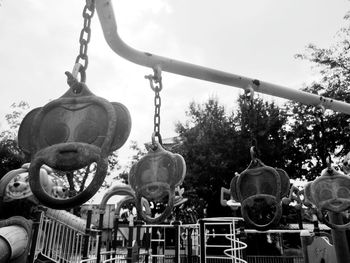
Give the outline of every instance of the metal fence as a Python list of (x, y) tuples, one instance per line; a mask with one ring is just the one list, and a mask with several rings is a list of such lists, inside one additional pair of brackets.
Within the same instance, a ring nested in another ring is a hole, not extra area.
[[(107, 263), (111, 262), (116, 263), (172, 263), (176, 262), (183, 263), (199, 263), (204, 260), (204, 263), (304, 263), (303, 257), (287, 256), (248, 256), (243, 259), (242, 249), (245, 249), (245, 244), (239, 241), (235, 227), (235, 220), (228, 220), (220, 218), (220, 220), (203, 220), (201, 224), (181, 225), (158, 225), (141, 225), (132, 227), (131, 225), (122, 226), (117, 230), (123, 232), (125, 237), (130, 237), (132, 242), (122, 242), (122, 247), (109, 247), (110, 252), (106, 246), (99, 247), (99, 240), (101, 240), (101, 231), (90, 229), (88, 231), (68, 225), (56, 218), (43, 213), (41, 215), (36, 246), (36, 254), (40, 253), (46, 257), (56, 262), (65, 263)], [(138, 246), (135, 242), (135, 238), (138, 239)]]
[(258, 255), (260, 256), (247, 256), (247, 259), (248, 263), (304, 263), (304, 260), (302, 256), (262, 256)]
[(50, 259), (61, 263), (76, 262), (80, 262), (84, 253), (89, 257), (89, 255), (96, 255), (99, 234), (98, 236), (96, 230), (90, 230), (89, 234), (69, 226), (42, 213), (39, 226), (36, 247), (36, 254), (40, 253)]

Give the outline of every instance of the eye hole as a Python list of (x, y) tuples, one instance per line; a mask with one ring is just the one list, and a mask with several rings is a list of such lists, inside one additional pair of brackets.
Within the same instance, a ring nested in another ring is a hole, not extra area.
[(320, 198), (323, 200), (333, 199), (332, 198), (333, 196), (331, 191), (327, 189), (323, 189), (320, 194)]
[(348, 199), (350, 198), (350, 191), (346, 188), (344, 187), (340, 187), (342, 188), (338, 189), (337, 193), (337, 197), (341, 198)]
[(78, 111), (81, 121), (76, 127), (73, 132), (73, 137), (75, 141), (84, 142), (84, 143), (93, 144), (100, 147), (103, 143), (108, 129), (108, 122), (106, 113), (104, 109), (98, 106), (94, 105), (90, 105), (90, 106), (79, 112)]
[(243, 187), (241, 187), (241, 193), (244, 199), (251, 196), (256, 195), (258, 193), (257, 188), (255, 185), (251, 184), (247, 184)]
[(92, 143), (95, 141), (100, 134), (99, 126), (98, 128), (95, 123), (90, 120), (88, 120), (84, 122), (79, 124), (76, 128), (74, 134), (74, 138), (78, 141), (91, 144)]
[(52, 145), (60, 143), (66, 142), (69, 136), (69, 129), (65, 123), (52, 121), (51, 123), (46, 122), (42, 124), (41, 130), (41, 134), (43, 134), (46, 142), (48, 145)]
[(262, 182), (261, 189), (264, 194), (266, 194), (274, 195), (275, 192), (271, 184), (269, 183), (264, 182), (263, 184)]

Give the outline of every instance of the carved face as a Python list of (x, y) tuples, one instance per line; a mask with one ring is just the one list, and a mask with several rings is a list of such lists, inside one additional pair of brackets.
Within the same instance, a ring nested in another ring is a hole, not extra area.
[(287, 195), (289, 187), (289, 178), (285, 171), (281, 169), (276, 169), (264, 165), (258, 160), (259, 166), (251, 166), (240, 174), (232, 179), (230, 189), (232, 197), (237, 201), (241, 203), (241, 207), (242, 215), (247, 222), (262, 230), (278, 222), (281, 216), (281, 206), (280, 201), (283, 196)]
[[(4, 201), (11, 201), (15, 199), (20, 199), (27, 198), (33, 195), (29, 184), (29, 180), (28, 167), (21, 167), (27, 170), (16, 174), (13, 174), (12, 178), (6, 186), (5, 191)], [(44, 168), (40, 170), (40, 180), (42, 184), (45, 191), (53, 197), (63, 199), (67, 197), (68, 191), (66, 187), (64, 187), (62, 180), (53, 174), (51, 170), (45, 169)]]
[(350, 177), (341, 173), (337, 171), (332, 167), (324, 169), (321, 173), (321, 176), (317, 178), (313, 181), (306, 184), (304, 191), (305, 198), (304, 203), (307, 205), (313, 204), (316, 208), (317, 216), (320, 221), (324, 223), (331, 228), (336, 229), (348, 229), (350, 226), (350, 222), (342, 224), (341, 222), (333, 222), (329, 221), (325, 215), (329, 212), (340, 214), (347, 211), (350, 207)]
[[(175, 187), (180, 185), (184, 179), (186, 168), (185, 162), (181, 155), (172, 153), (165, 150), (158, 143), (156, 150), (152, 150), (131, 168), (129, 175), (129, 181), (136, 194), (137, 203), (140, 203), (141, 198), (145, 198), (149, 202), (157, 203), (158, 202), (165, 202), (168, 197), (167, 206), (171, 208), (166, 210), (169, 216), (172, 208), (175, 196)], [(141, 206), (137, 206), (138, 212), (142, 215), (142, 211)], [(150, 218), (143, 218), (149, 222), (150, 222)]]
[(313, 181), (309, 183), (309, 186), (305, 188), (305, 193), (306, 201), (311, 203), (321, 210), (326, 210), (339, 213), (348, 209), (350, 209), (350, 179), (348, 176), (337, 174), (339, 175), (327, 176), (322, 176)]
[[(60, 98), (49, 103), (43, 107), (32, 110), (24, 119), (21, 124), (18, 138), (20, 147), (32, 156), (31, 165), (29, 172), (29, 181), (34, 194), (44, 205), (54, 208), (63, 209), (79, 205), (85, 202), (95, 194), (102, 184), (107, 172), (107, 160), (108, 154), (122, 146), (125, 142), (130, 132), (131, 122), (128, 110), (120, 103), (112, 103), (91, 93), (84, 84), (80, 83), (81, 89), (79, 93), (71, 89)], [(92, 163), (96, 163), (97, 167), (95, 176), (89, 186), (80, 194), (68, 200), (56, 200), (50, 196), (46, 195), (39, 180), (39, 171), (42, 164), (46, 164), (56, 170), (63, 171), (73, 171), (85, 167)]]
[(345, 174), (348, 175), (350, 174), (350, 151), (344, 158), (342, 162), (342, 169)]

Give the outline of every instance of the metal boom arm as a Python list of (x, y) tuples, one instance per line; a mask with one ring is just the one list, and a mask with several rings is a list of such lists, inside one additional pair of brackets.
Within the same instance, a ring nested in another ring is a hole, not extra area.
[(302, 91), (293, 89), (270, 83), (246, 77), (209, 68), (160, 56), (146, 52), (139, 51), (127, 45), (119, 36), (117, 30), (117, 26), (111, 0), (96, 0), (96, 8), (105, 38), (112, 50), (122, 57), (137, 64), (155, 69), (159, 68), (164, 71), (185, 76), (221, 84), (244, 89), (252, 88), (254, 91), (295, 101), (305, 104), (319, 106), (348, 114), (350, 115), (350, 104)]

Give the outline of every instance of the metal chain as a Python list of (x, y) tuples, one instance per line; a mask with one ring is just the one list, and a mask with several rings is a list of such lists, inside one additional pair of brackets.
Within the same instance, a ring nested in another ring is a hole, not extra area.
[[(154, 70), (154, 75), (148, 75), (144, 77), (148, 79), (149, 79), (151, 88), (154, 92), (155, 93), (154, 100), (155, 111), (154, 112), (154, 131), (152, 137), (152, 141), (156, 138), (157, 138), (159, 143), (162, 145), (162, 140), (160, 132), (160, 113), (161, 101), (160, 92), (162, 89), (162, 83), (161, 72), (159, 68), (155, 69)], [(154, 84), (159, 84), (157, 85)]]
[(256, 158), (259, 156), (259, 153), (257, 137), (256, 131), (257, 133), (257, 128), (258, 116), (254, 106), (254, 90), (250, 87), (248, 87), (245, 91), (245, 102), (247, 103), (248, 109), (248, 128), (249, 130), (251, 147), (253, 147), (253, 150)]
[(315, 114), (316, 122), (319, 126), (320, 127), (319, 136), (321, 143), (321, 151), (320, 149), (318, 150), (323, 152), (321, 153), (320, 154), (320, 155), (324, 155), (326, 159), (326, 164), (328, 161), (331, 165), (332, 161), (332, 159), (325, 139), (326, 129), (324, 123), (324, 119), (325, 107), (322, 105), (318, 105), (318, 106), (316, 109)]
[(85, 83), (86, 79), (86, 72), (88, 65), (88, 57), (87, 53), (88, 47), (88, 43), (90, 42), (91, 34), (91, 21), (95, 11), (95, 0), (86, 0), (86, 4), (83, 10), (82, 17), (83, 15), (84, 20), (83, 27), (81, 31), (79, 40), (80, 46), (79, 53), (75, 61), (76, 65), (79, 64), (78, 70), (80, 74), (81, 80), (81, 82)]

